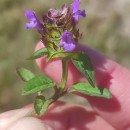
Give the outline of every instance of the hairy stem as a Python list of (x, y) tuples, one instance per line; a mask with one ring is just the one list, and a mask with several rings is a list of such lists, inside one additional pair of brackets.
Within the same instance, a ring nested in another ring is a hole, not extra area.
[(63, 90), (66, 84), (68, 72), (68, 61), (66, 59), (62, 59), (62, 77), (60, 85), (61, 90), (62, 88)]

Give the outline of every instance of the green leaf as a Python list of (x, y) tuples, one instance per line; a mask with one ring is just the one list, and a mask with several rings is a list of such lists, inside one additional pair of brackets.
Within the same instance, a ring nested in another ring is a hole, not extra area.
[(32, 54), (32, 56), (27, 59), (30, 60), (31, 60), (39, 58), (44, 56), (48, 54), (48, 52), (47, 48), (40, 48), (42, 49), (38, 50)]
[(48, 107), (51, 102), (49, 100), (45, 100), (45, 98), (41, 95), (42, 96), (37, 96), (34, 102), (34, 107), (35, 111), (38, 115), (42, 115), (46, 112)]
[(60, 58), (58, 57), (63, 58), (70, 58), (75, 54), (71, 52), (54, 52), (56, 53), (52, 53), (48, 56), (47, 61), (48, 61), (53, 58)]
[(35, 75), (30, 71), (24, 68), (19, 68), (21, 69), (17, 69), (17, 72), (19, 76), (20, 76), (23, 81), (28, 81), (34, 77)]
[(77, 91), (78, 92), (92, 96), (101, 97), (107, 98), (111, 98), (112, 96), (109, 90), (108, 89), (97, 86), (93, 87), (88, 83), (86, 83), (80, 82), (82, 83), (78, 83), (73, 85), (72, 86), (69, 90), (69, 92)]
[(95, 77), (94, 68), (89, 57), (84, 53), (83, 52), (80, 52), (76, 53), (74, 56), (73, 54), (72, 61), (73, 63), (79, 71), (85, 75), (89, 83), (94, 87), (95, 87)]
[(40, 76), (38, 76), (34, 77), (26, 83), (23, 89), (22, 94), (25, 95), (31, 94), (34, 93), (41, 91), (42, 91), (49, 88), (54, 87), (55, 83), (50, 79), (46, 76), (44, 75)]

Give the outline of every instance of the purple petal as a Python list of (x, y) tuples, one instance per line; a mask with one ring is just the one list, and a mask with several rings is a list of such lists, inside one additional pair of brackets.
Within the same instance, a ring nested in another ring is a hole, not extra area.
[(64, 50), (69, 51), (71, 51), (75, 49), (76, 46), (73, 42), (69, 44), (65, 44), (64, 46)]
[(79, 20), (79, 15), (75, 14), (73, 16), (75, 22), (78, 22)]
[(64, 47), (62, 48), (67, 51), (71, 51), (75, 49), (76, 45), (75, 41), (73, 39), (73, 34), (67, 31), (63, 32), (63, 33), (61, 37), (61, 40), (59, 44), (60, 47)]
[(81, 16), (84, 17), (86, 16), (85, 10), (80, 11), (82, 10), (78, 10), (76, 14)]
[(31, 21), (36, 18), (35, 12), (28, 10), (26, 12), (25, 10), (25, 15), (27, 19)]
[(72, 15), (74, 19), (75, 22), (78, 22), (79, 20), (79, 16), (85, 17), (86, 15), (85, 10), (81, 11), (80, 9), (79, 11), (80, 1), (79, 0), (75, 0), (75, 2), (73, 2), (71, 6), (72, 10)]
[(60, 47), (63, 47), (65, 43), (65, 42), (61, 40), (59, 44)]
[(35, 28), (37, 28), (40, 32), (42, 29), (42, 25), (39, 20), (35, 14), (35, 12), (29, 10), (28, 9), (25, 13), (26, 18), (30, 21), (30, 23), (26, 23), (26, 29)]
[(79, 10), (80, 2), (79, 0), (74, 0), (76, 1), (71, 4), (72, 12), (73, 13), (75, 13)]
[(61, 38), (63, 41), (67, 41), (72, 38), (73, 35), (71, 35), (73, 34), (67, 31), (66, 31), (62, 34)]
[(30, 23), (26, 23), (26, 29), (33, 28), (37, 28), (37, 21), (30, 21)]
[(73, 13), (73, 17), (76, 23), (77, 22), (79, 21), (79, 17), (85, 17), (86, 15), (85, 10), (81, 11), (82, 10), (78, 10), (74, 15)]

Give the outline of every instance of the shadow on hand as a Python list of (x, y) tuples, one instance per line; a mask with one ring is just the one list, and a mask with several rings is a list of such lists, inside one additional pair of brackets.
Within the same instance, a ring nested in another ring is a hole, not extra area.
[(96, 118), (96, 114), (93, 112), (88, 111), (84, 108), (77, 105), (73, 106), (75, 105), (69, 105), (71, 104), (67, 105), (66, 103), (62, 102), (57, 102), (59, 103), (55, 103), (55, 105), (50, 107), (49, 110), (44, 116), (40, 117), (41, 120), (53, 128), (57, 130), (65, 130), (74, 128), (72, 129), (77, 130), (90, 130), (87, 128), (87, 124), (90, 122), (93, 122)]

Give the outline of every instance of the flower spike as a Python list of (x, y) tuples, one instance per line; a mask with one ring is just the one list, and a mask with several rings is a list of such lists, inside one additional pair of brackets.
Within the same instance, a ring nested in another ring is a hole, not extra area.
[[(86, 52), (76, 49), (80, 39), (82, 35), (76, 25), (77, 25), (80, 18), (81, 17), (85, 17), (86, 15), (85, 10), (80, 10), (80, 0), (74, 0), (74, 2), (70, 5), (66, 4), (62, 5), (60, 9), (52, 8), (48, 10), (47, 14), (43, 14), (41, 18), (41, 23), (40, 21), (36, 15), (35, 12), (28, 10), (25, 13), (26, 18), (30, 21), (26, 24), (26, 29), (35, 28), (37, 29), (41, 36), (41, 40), (44, 45), (44, 48), (39, 49), (30, 56), (30, 60), (44, 57), (44, 60), (45, 58), (48, 65), (48, 61), (50, 61), (55, 58), (60, 58), (58, 59), (62, 61), (62, 70), (61, 81), (62, 82), (58, 83), (54, 81), (49, 77), (45, 75), (37, 76), (35, 75), (30, 71), (26, 69), (22, 68), (18, 70), (17, 71), (21, 78), (26, 82), (24, 87), (22, 91), (22, 95), (27, 95), (37, 93), (37, 95), (34, 102), (34, 109), (36, 114), (41, 115), (45, 114), (51, 104), (58, 100), (58, 99), (66, 94), (73, 92), (77, 92), (83, 94), (85, 94), (91, 96), (102, 97), (107, 98), (111, 98), (112, 96), (108, 89), (104, 88), (96, 83), (95, 76), (94, 67), (89, 57), (86, 53)], [(68, 65), (70, 61), (81, 74), (83, 74), (87, 81), (88, 82), (78, 82), (73, 84), (67, 88), (66, 87), (67, 82), (68, 78)], [(53, 89), (54, 94), (46, 95), (44, 95), (45, 93), (48, 88)], [(50, 71), (53, 71), (53, 66), (52, 66)]]

